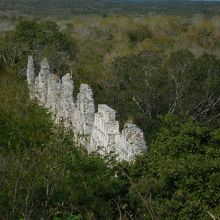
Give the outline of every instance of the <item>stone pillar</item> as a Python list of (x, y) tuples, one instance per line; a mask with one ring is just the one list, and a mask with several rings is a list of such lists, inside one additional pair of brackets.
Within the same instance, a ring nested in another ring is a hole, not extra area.
[(95, 111), (95, 107), (92, 89), (86, 84), (82, 84), (80, 87), (80, 91), (77, 96), (76, 108), (75, 113), (72, 120), (73, 121), (73, 125), (76, 132), (81, 135), (90, 136), (91, 133), (94, 120)]
[(27, 72), (27, 80), (28, 86), (30, 97), (32, 100), (35, 96), (35, 71), (34, 64), (32, 56), (30, 56), (28, 57)]
[(118, 150), (119, 159), (121, 160), (125, 160), (130, 161), (136, 157), (134, 156), (142, 153), (147, 150), (146, 142), (145, 140), (143, 131), (134, 124), (130, 123), (128, 123), (124, 125), (124, 129), (122, 131), (121, 139), (121, 143), (119, 146)]
[(47, 60), (48, 59), (44, 59), (41, 63), (41, 67), (39, 75), (37, 79), (38, 80), (37, 85), (38, 94), (38, 98), (41, 104), (46, 105), (47, 101), (48, 87), (48, 82), (50, 74), (50, 66)]
[(75, 106), (73, 98), (73, 89), (74, 89), (72, 77), (69, 73), (62, 77), (61, 90), (60, 99), (60, 103), (58, 107), (58, 116), (63, 119), (65, 125), (71, 125), (72, 123), (72, 118), (74, 114), (75, 108)]
[(47, 103), (47, 107), (54, 113), (55, 117), (55, 119), (59, 117), (58, 116), (61, 106), (60, 108), (61, 94), (61, 81), (57, 75), (53, 74), (52, 73), (49, 77), (48, 82), (48, 88)]
[(106, 105), (102, 104), (103, 105), (98, 105), (98, 111), (95, 115), (95, 118), (92, 130), (90, 141), (90, 145), (88, 151), (90, 152), (97, 151), (100, 146), (100, 148), (99, 153), (103, 155), (107, 155), (107, 154), (115, 152), (117, 147), (116, 140), (120, 137), (119, 126), (119, 122), (115, 120), (115, 116), (116, 112), (112, 109)]

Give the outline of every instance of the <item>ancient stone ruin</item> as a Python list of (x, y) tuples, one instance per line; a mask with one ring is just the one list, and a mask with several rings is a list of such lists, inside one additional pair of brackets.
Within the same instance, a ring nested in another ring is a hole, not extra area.
[(119, 122), (115, 119), (116, 111), (104, 104), (98, 105), (98, 112), (95, 112), (95, 107), (92, 89), (87, 84), (83, 84), (80, 86), (80, 90), (77, 97), (73, 97), (74, 84), (73, 83), (72, 76), (69, 74), (64, 75), (61, 80), (55, 73), (51, 73), (50, 66), (46, 59), (41, 62), (39, 74), (36, 74), (34, 65), (33, 58), (29, 55), (27, 67), (27, 79), (30, 96), (31, 99), (36, 99), (39, 104), (49, 109), (53, 114), (55, 122), (58, 123), (62, 121), (64, 125), (70, 127), (74, 132), (78, 138), (78, 140), (87, 150), (90, 153), (95, 151), (102, 155), (115, 154), (118, 160), (124, 160), (131, 161), (137, 155), (146, 150), (146, 144), (142, 130), (134, 124), (130, 123), (125, 124), (123, 129), (120, 133), (119, 126)]

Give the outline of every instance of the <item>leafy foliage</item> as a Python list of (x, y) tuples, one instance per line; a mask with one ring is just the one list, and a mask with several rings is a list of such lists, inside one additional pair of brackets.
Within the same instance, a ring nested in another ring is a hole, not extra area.
[(34, 21), (22, 20), (16, 27), (15, 31), (8, 32), (2, 41), (3, 45), (5, 45), (1, 49), (1, 57), (6, 65), (16, 65), (24, 65), (25, 58), (30, 54), (34, 55), (39, 62), (44, 57), (50, 58), (52, 67), (55, 71), (70, 71), (70, 64), (71, 60), (75, 57), (76, 51), (76, 47), (73, 39), (69, 37), (64, 33), (60, 31), (56, 23), (49, 21), (43, 21), (38, 23)]
[[(199, 21), (199, 24), (190, 24), (174, 17), (152, 17), (148, 19), (124, 17), (97, 17), (78, 17), (63, 26), (50, 21), (21, 21), (14, 30), (1, 35), (0, 42), (0, 181), (0, 219), (7, 219), (166, 219), (203, 219), (218, 218), (220, 214), (219, 157), (220, 133), (219, 128), (220, 92), (219, 88), (220, 78), (220, 63), (217, 52), (219, 48), (217, 36), (219, 32), (216, 22)], [(26, 59), (30, 53), (35, 55), (37, 62), (46, 55), (52, 64), (53, 71), (60, 75), (71, 70), (76, 87), (83, 82), (92, 86), (97, 103), (105, 103), (117, 110), (120, 122), (129, 121), (135, 122), (144, 130), (148, 143), (148, 152), (144, 155), (139, 156), (132, 163), (116, 162), (111, 155), (103, 159), (95, 154), (88, 155), (84, 148), (74, 142), (72, 132), (61, 126), (55, 126), (49, 113), (28, 98), (28, 91), (22, 75), (25, 69)], [(179, 44), (184, 39), (184, 46)]]
[[(143, 195), (150, 197), (152, 201), (152, 205), (155, 209), (159, 219), (208, 219), (210, 211), (215, 216), (219, 216), (220, 189), (219, 180), (219, 161), (220, 153), (218, 135), (220, 129), (214, 130), (200, 125), (192, 120), (182, 123), (173, 116), (169, 115), (165, 119), (165, 125), (158, 134), (156, 139), (151, 145), (148, 153), (141, 163), (142, 176), (137, 182), (138, 187)], [(144, 209), (142, 214), (146, 211)], [(141, 162), (139, 161), (136, 166)]]
[(26, 87), (20, 77), (16, 79), (3, 75), (1, 78), (1, 108), (0, 119), (1, 123), (0, 130), (0, 155), (1, 161), (0, 180), (0, 204), (1, 212), (0, 217), (4, 219), (30, 218), (35, 219), (51, 217), (55, 219), (82, 219), (82, 216), (89, 219), (100, 218), (106, 218), (115, 215), (113, 198), (119, 196), (125, 185), (115, 177), (114, 172), (101, 158), (95, 155), (88, 156), (83, 150), (75, 146), (72, 133), (61, 127), (54, 127), (50, 116), (46, 114), (45, 110), (38, 107), (28, 99), (27, 95)]

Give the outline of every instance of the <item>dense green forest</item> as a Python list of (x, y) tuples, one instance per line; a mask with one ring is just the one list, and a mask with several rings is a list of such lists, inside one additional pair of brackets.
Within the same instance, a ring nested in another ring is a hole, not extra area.
[[(136, 16), (114, 15), (78, 15), (65, 20), (55, 19), (26, 19), (2, 18), (1, 22), (8, 22), (11, 26), (0, 31), (0, 219), (66, 219), (70, 220), (87, 219), (220, 219), (220, 213), (220, 58), (220, 17), (195, 14), (188, 17), (169, 15)], [(96, 154), (87, 154), (83, 147), (76, 147), (72, 132), (67, 130), (60, 125), (54, 125), (51, 116), (47, 111), (29, 99), (25, 77), (27, 58), (29, 54), (33, 54), (37, 65), (44, 56), (50, 60), (52, 71), (61, 76), (68, 72), (72, 72), (77, 93), (80, 83), (88, 83), (93, 89), (96, 103), (105, 103), (116, 110), (120, 123), (131, 121), (139, 125), (145, 133), (148, 149), (143, 155), (139, 156), (131, 163), (115, 161), (114, 154), (103, 158)]]

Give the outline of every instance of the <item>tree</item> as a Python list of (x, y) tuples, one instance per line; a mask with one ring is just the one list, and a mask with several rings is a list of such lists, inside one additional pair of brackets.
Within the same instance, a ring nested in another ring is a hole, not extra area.
[(220, 99), (220, 95), (219, 97), (220, 91), (219, 89), (220, 77), (219, 73), (220, 69), (220, 62), (214, 56), (205, 54), (196, 60), (195, 60), (190, 67), (189, 72), (189, 76), (191, 81), (186, 91), (181, 104), (181, 109), (186, 113), (182, 113), (187, 117), (191, 116), (194, 118), (201, 121), (211, 122), (217, 124), (219, 123), (219, 119)]
[[(144, 156), (142, 160), (137, 161), (136, 166), (137, 172), (142, 173), (142, 177), (136, 181), (137, 186), (142, 196), (146, 198), (151, 198), (153, 208), (160, 219), (209, 219), (211, 214), (217, 217), (220, 215), (219, 209), (220, 197), (220, 186), (219, 182), (220, 174), (220, 164), (219, 160), (220, 154), (219, 143), (219, 129), (212, 129), (208, 127), (200, 125), (191, 119), (182, 124), (177, 117), (170, 115), (165, 116), (165, 125), (158, 134), (155, 140), (151, 145), (148, 154)], [(142, 205), (142, 216), (146, 210)]]
[(163, 65), (165, 69), (165, 73), (167, 74), (168, 82), (168, 86), (167, 84), (169, 94), (169, 98), (167, 99), (167, 103), (169, 106), (169, 110), (168, 111), (172, 113), (181, 111), (182, 105), (180, 104), (182, 99), (185, 95), (185, 94), (188, 90), (189, 85), (191, 82), (192, 78), (189, 73), (189, 68), (194, 60), (194, 56), (190, 51), (186, 50), (182, 50), (174, 52), (173, 52), (168, 56)]
[(39, 22), (24, 20), (18, 23), (15, 30), (7, 33), (5, 38), (1, 39), (4, 47), (0, 48), (0, 54), (4, 61), (6, 65), (16, 65), (20, 68), (24, 68), (27, 57), (30, 54), (35, 56), (36, 60), (41, 61), (46, 56), (51, 62), (51, 68), (56, 72), (62, 73), (69, 72), (72, 66), (75, 61), (76, 50), (75, 41), (70, 36), (59, 30), (59, 29), (56, 23), (49, 21), (43, 21)]
[(136, 55), (132, 55), (125, 57), (121, 57), (117, 58), (111, 66), (109, 71), (112, 75), (112, 80), (107, 82), (106, 95), (108, 98), (108, 104), (117, 110), (119, 116), (122, 121), (130, 120), (133, 119), (140, 126), (145, 129), (146, 133), (150, 134), (149, 133), (155, 130), (151, 128), (157, 127), (156, 121), (153, 121), (158, 113), (164, 108), (164, 101), (166, 100), (161, 97), (165, 94), (163, 90), (163, 84), (166, 80), (161, 72), (160, 66), (162, 61), (162, 58), (158, 52), (146, 51)]

